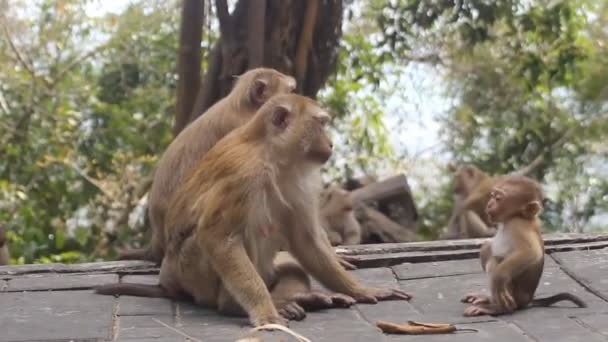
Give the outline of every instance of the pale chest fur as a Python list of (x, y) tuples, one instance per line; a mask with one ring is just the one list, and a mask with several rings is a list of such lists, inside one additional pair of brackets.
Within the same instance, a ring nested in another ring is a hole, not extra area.
[(491, 242), (492, 250), (492, 256), (497, 257), (503, 258), (510, 254), (515, 248), (514, 242), (510, 235), (505, 230), (504, 224), (499, 224), (497, 231)]

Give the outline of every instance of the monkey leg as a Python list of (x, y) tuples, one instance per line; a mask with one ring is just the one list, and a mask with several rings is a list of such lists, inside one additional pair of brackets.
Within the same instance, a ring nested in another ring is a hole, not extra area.
[(276, 282), (272, 288), (271, 295), (276, 305), (286, 301), (293, 301), (299, 305), (307, 311), (311, 311), (329, 308), (342, 307), (348, 307), (356, 302), (352, 297), (337, 293), (331, 294), (311, 290), (311, 284), (310, 277), (296, 260), (288, 252), (280, 252), (275, 259)]

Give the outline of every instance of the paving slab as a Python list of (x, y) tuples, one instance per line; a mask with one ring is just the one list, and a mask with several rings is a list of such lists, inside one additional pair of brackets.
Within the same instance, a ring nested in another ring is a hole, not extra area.
[(113, 306), (115, 301), (114, 297), (97, 295), (89, 291), (54, 291), (52, 292), (10, 292), (0, 293), (0, 326), (3, 332), (0, 336), (0, 341), (70, 340), (74, 339), (105, 340), (110, 338), (113, 319)]
[(99, 285), (114, 283), (118, 282), (118, 275), (114, 274), (81, 274), (77, 275), (65, 274), (34, 274), (32, 275), (26, 275), (12, 278), (8, 281), (8, 285), (5, 291), (11, 292), (20, 291), (60, 290), (61, 289), (89, 289)]
[(122, 316), (151, 315), (166, 315), (170, 316), (173, 315), (173, 308), (171, 300), (163, 298), (149, 298), (129, 296), (119, 296), (117, 315)]
[(121, 277), (120, 282), (125, 283), (136, 283), (150, 285), (155, 285), (159, 284), (159, 276), (156, 274), (152, 275), (125, 275)]
[(608, 301), (608, 248), (597, 250), (564, 252), (552, 254), (556, 261), (568, 272), (591, 290), (597, 292), (595, 293)]
[[(468, 318), (461, 315), (467, 305), (459, 302), (463, 295), (472, 291), (487, 291), (487, 280), (477, 260), (479, 240), (404, 244), (390, 244), (386, 246), (345, 248), (352, 256), (358, 252), (383, 261), (375, 266), (352, 271), (353, 275), (368, 286), (398, 287), (413, 295), (412, 301), (385, 301), (374, 304), (357, 304), (350, 308), (323, 310), (309, 313), (303, 321), (290, 323), (290, 328), (313, 341), (451, 341), (608, 341), (608, 249), (601, 246), (608, 244), (608, 235), (561, 235), (547, 238), (551, 246), (545, 259), (545, 269), (536, 295), (541, 297), (565, 291), (578, 295), (588, 304), (588, 308), (577, 308), (566, 301), (547, 308), (529, 308), (510, 315)], [(233, 342), (240, 337), (248, 336), (251, 328), (247, 318), (221, 316), (216, 311), (188, 302), (173, 302), (167, 299), (124, 296), (116, 297), (94, 294), (91, 286), (116, 282), (158, 284), (158, 268), (151, 263), (122, 261), (107, 263), (32, 265), (8, 266), (0, 267), (0, 341), (176, 341)], [(433, 323), (454, 323), (459, 330), (455, 334), (412, 336), (382, 334), (374, 324), (379, 320), (401, 323), (411, 320)], [(297, 340), (283, 332), (260, 332), (253, 335), (262, 337), (264, 342)], [(436, 261), (453, 255), (454, 259)], [(366, 261), (360, 267), (374, 264)], [(594, 250), (585, 250), (592, 243)], [(315, 282), (315, 288), (322, 287)]]

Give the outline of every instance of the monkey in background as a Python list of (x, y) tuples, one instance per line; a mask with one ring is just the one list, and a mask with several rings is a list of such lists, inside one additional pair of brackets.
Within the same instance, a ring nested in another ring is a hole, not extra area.
[(352, 245), (361, 243), (362, 232), (358, 221), (356, 220), (354, 212), (354, 205), (351, 193), (337, 186), (331, 186), (321, 192), (320, 205), (321, 222), (327, 233), (329, 239), (332, 246), (341, 245)]
[(175, 192), (184, 181), (185, 177), (192, 169), (217, 142), (231, 131), (241, 126), (250, 120), (258, 109), (273, 95), (293, 92), (296, 87), (296, 82), (294, 78), (269, 68), (257, 68), (248, 71), (239, 76), (232, 90), (227, 96), (216, 103), (179, 133), (168, 147), (157, 164), (151, 189), (149, 195), (148, 212), (152, 234), (150, 245), (144, 248), (124, 251), (119, 255), (119, 259), (142, 259), (160, 263), (164, 255), (166, 242), (165, 232), (166, 228), (163, 224), (169, 203)]
[(448, 224), (447, 233), (442, 237), (447, 239), (460, 238), (467, 238), (490, 237), (496, 233), (496, 228), (490, 221), (485, 211), (485, 207), (490, 197), (490, 193), (495, 183), (499, 180), (501, 176), (491, 177), (475, 166), (473, 165), (463, 165), (457, 168), (453, 165), (449, 165), (450, 170), (454, 171), (454, 209)]
[(100, 287), (96, 292), (106, 294), (127, 294), (126, 288), (131, 285), (132, 293), (176, 298), (184, 294), (193, 297), (197, 303), (214, 307), (225, 314), (248, 315), (253, 326), (271, 323), (287, 324), (286, 319), (301, 319), (304, 303), (297, 301), (297, 295), (288, 291), (288, 298), (273, 297), (273, 289), (280, 288), (282, 279), (274, 260), (279, 249), (285, 247), (304, 269), (326, 287), (358, 302), (375, 303), (379, 300), (406, 299), (412, 298), (401, 289), (365, 287), (343, 269), (326, 239), (319, 221), (320, 168), (332, 155), (332, 145), (324, 130), (330, 116), (312, 100), (298, 95), (276, 95), (263, 105), (252, 120), (220, 140), (198, 164), (174, 196), (165, 219), (165, 232), (168, 237), (168, 247), (160, 271), (160, 286), (130, 284), (113, 284)]
[(465, 296), (461, 302), (474, 304), (464, 311), (464, 316), (493, 315), (508, 314), (528, 306), (548, 306), (563, 300), (569, 300), (581, 307), (586, 307), (585, 303), (575, 295), (565, 292), (544, 298), (533, 298), (544, 269), (544, 243), (541, 235), (542, 223), (538, 217), (542, 208), (543, 196), (540, 184), (524, 176), (502, 176), (492, 189), (486, 208), (486, 213), (490, 221), (499, 225), (497, 233), (492, 240), (483, 244), (480, 251), (481, 267), (488, 275), (491, 296), (474, 293)]
[(2, 265), (6, 265), (10, 264), (10, 257), (8, 249), (6, 233), (5, 228), (3, 224), (0, 224), (0, 266)]

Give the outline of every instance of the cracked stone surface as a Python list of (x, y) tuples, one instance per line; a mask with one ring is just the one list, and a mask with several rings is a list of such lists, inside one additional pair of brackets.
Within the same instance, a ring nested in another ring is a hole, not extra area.
[[(355, 276), (367, 285), (398, 287), (413, 295), (412, 301), (387, 301), (376, 304), (358, 304), (350, 308), (323, 310), (309, 313), (303, 321), (290, 323), (290, 328), (313, 341), (467, 341), (608, 341), (608, 248), (598, 250), (558, 252), (546, 255), (545, 269), (536, 296), (540, 297), (566, 291), (576, 294), (588, 303), (588, 308), (577, 308), (567, 302), (544, 308), (529, 308), (508, 316), (492, 317), (488, 316), (469, 318), (461, 316), (467, 305), (458, 301), (466, 292), (487, 290), (487, 282), (477, 259), (470, 259), (402, 264), (351, 271)], [(167, 299), (124, 296), (118, 298), (94, 294), (92, 288), (98, 285), (120, 281), (133, 283), (156, 284), (159, 277), (148, 269), (145, 274), (125, 274), (124, 269), (101, 267), (96, 272), (88, 272), (83, 268), (76, 273), (46, 272), (38, 265), (34, 274), (2, 272), (7, 267), (0, 269), (0, 326), (2, 330), (0, 341), (198, 341), (212, 342), (235, 341), (242, 336), (259, 336), (265, 341), (297, 341), (284, 332), (260, 332), (248, 334), (250, 327), (246, 318), (221, 316), (213, 310), (187, 302), (173, 302)], [(382, 334), (374, 324), (379, 320), (401, 323), (411, 320), (434, 323), (453, 323), (459, 330), (454, 334), (409, 336)], [(19, 265), (19, 270), (27, 269)]]

